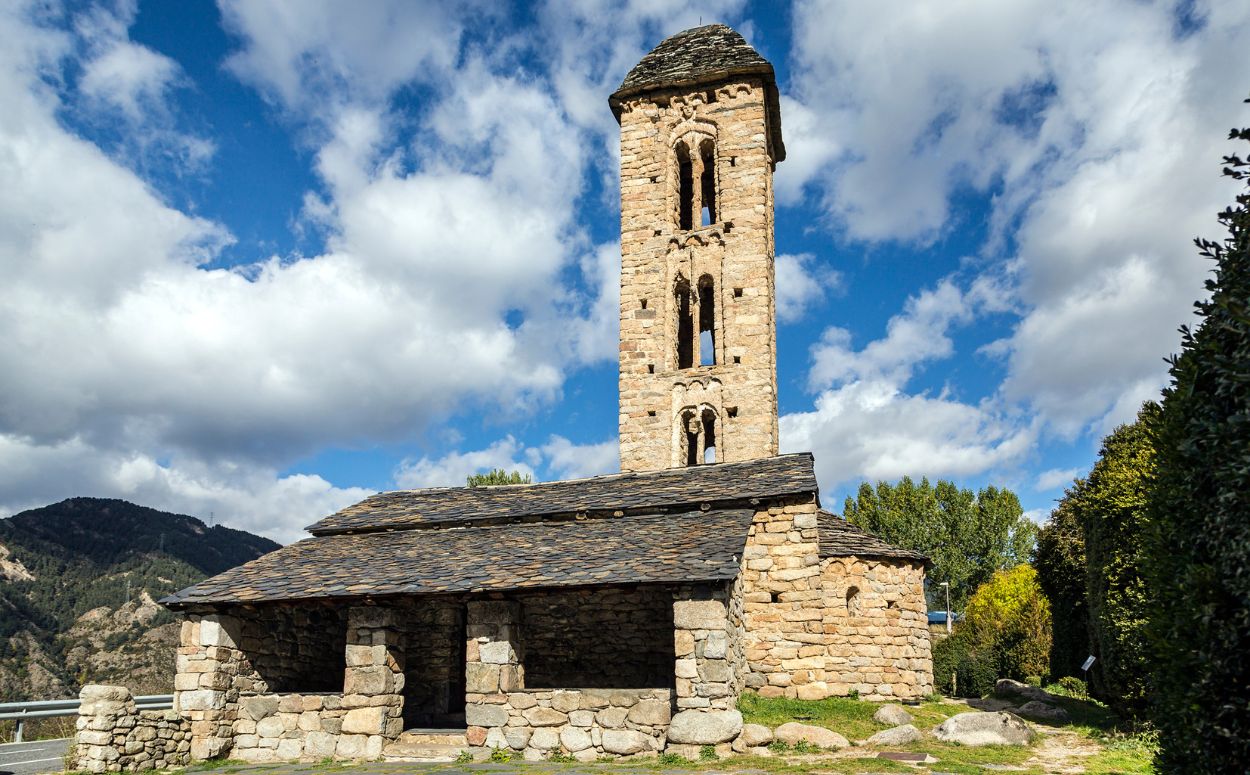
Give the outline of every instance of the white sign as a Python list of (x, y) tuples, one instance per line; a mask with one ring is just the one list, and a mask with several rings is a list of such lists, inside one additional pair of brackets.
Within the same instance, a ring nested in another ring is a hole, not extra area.
[(1080, 668), (1084, 671), (1088, 671), (1092, 666), (1095, 663), (1096, 659), (1093, 655), (1089, 655)]

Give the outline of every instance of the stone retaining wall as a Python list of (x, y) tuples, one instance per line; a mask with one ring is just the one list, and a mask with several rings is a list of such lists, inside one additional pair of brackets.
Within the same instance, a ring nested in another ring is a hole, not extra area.
[(190, 760), (190, 724), (174, 711), (137, 711), (133, 697), (128, 689), (114, 686), (88, 685), (81, 690), (79, 715), (75, 740), (77, 759), (70, 767), (94, 773), (162, 769), (184, 765)]
[(581, 761), (593, 761), (601, 756), (623, 756), (654, 753), (664, 749), (671, 710), (671, 691), (664, 689), (572, 689), (568, 690), (510, 692), (491, 695), (471, 695), (466, 717), (468, 724), (468, 741), (472, 746), (509, 749), (520, 752), (526, 760), (545, 760), (558, 751)]

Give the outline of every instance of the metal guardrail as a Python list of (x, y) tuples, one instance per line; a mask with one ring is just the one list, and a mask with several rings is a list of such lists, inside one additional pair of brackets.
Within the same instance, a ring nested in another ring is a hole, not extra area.
[[(78, 715), (81, 702), (77, 699), (4, 703), (0, 703), (0, 720), (16, 720), (15, 743), (23, 742), (24, 721), (30, 719), (73, 716)], [(133, 698), (137, 710), (160, 710), (172, 708), (173, 694), (157, 695), (137, 696)]]

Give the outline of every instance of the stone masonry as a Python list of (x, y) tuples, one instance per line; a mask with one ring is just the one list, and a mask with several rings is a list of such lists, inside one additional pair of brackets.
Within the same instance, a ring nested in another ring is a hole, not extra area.
[[(772, 170), (775, 162), (767, 133), (764, 82), (748, 77), (694, 90), (659, 89), (625, 101), (620, 114), (621, 148), (622, 265), (620, 327), (620, 456), (623, 471), (651, 470), (704, 462), (703, 449), (715, 446), (715, 462), (736, 461), (776, 455), (778, 449), (776, 393)], [(696, 215), (713, 199), (708, 226), (696, 220), (683, 229), (681, 215), (684, 177), (694, 180), (685, 195)], [(701, 352), (702, 329), (710, 330), (713, 354)]]
[(857, 693), (866, 699), (919, 698), (932, 692), (932, 666), (923, 586), (924, 568), (919, 561), (819, 556), (818, 509), (814, 502), (780, 503), (757, 513), (743, 556), (743, 582), (746, 623), (746, 685), (763, 695), (813, 699)]
[(151, 711), (138, 711), (130, 691), (121, 686), (86, 685), (80, 692), (80, 704), (75, 743), (77, 760), (71, 767), (94, 773), (142, 770), (162, 770), (187, 764), (190, 756), (191, 738), (190, 724), (173, 710)]

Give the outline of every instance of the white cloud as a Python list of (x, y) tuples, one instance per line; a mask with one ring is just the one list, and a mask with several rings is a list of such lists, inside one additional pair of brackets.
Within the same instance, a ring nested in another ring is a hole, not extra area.
[(775, 263), (776, 283), (776, 306), (778, 320), (783, 323), (792, 323), (802, 319), (810, 307), (824, 299), (828, 293), (839, 289), (841, 282), (841, 274), (825, 266), (818, 266), (814, 255), (807, 253), (777, 255)]
[(509, 472), (518, 471), (538, 478), (537, 472), (545, 469), (553, 480), (581, 478), (619, 471), (618, 444), (615, 439), (595, 444), (576, 444), (558, 435), (552, 435), (545, 444), (527, 448), (513, 436), (508, 435), (479, 450), (464, 452), (455, 451), (436, 458), (426, 456), (413, 460), (405, 460), (395, 471), (395, 484), (405, 488), (464, 486), (468, 475), (499, 469)]
[(1067, 469), (1049, 469), (1038, 474), (1033, 489), (1040, 492), (1044, 492), (1068, 485), (1081, 474), (1081, 469), (1075, 468)]
[(1195, 257), (1190, 238), (1214, 230), (1212, 215), (1232, 199), (1233, 186), (1216, 175), (1218, 159), (1228, 151), (1224, 127), (1244, 124), (1240, 87), (1228, 83), (1226, 73), (1245, 71), (1250, 56), (1250, 6), (1228, 0), (1200, 4), (1193, 13), (1202, 25), (1182, 31), (1175, 4), (1122, 2), (1096, 4), (967, 0), (935, 8), (921, 3), (890, 9), (888, 24), (872, 4), (813, 0), (796, 5), (793, 94), (800, 126), (819, 125), (821, 133), (800, 132), (804, 162), (779, 174), (779, 196), (794, 197), (801, 190), (821, 191), (826, 212), (852, 240), (931, 242), (965, 225), (951, 203), (961, 191), (993, 192), (987, 276), (1011, 297), (1018, 324), (1011, 336), (984, 351), (1003, 355), (1008, 370), (1002, 397), (1040, 415), (1050, 431), (1068, 437), (1131, 419), (1141, 399), (1155, 395), (1167, 377), (1162, 358), (1178, 346), (1176, 327), (1187, 321), (1207, 267)]

